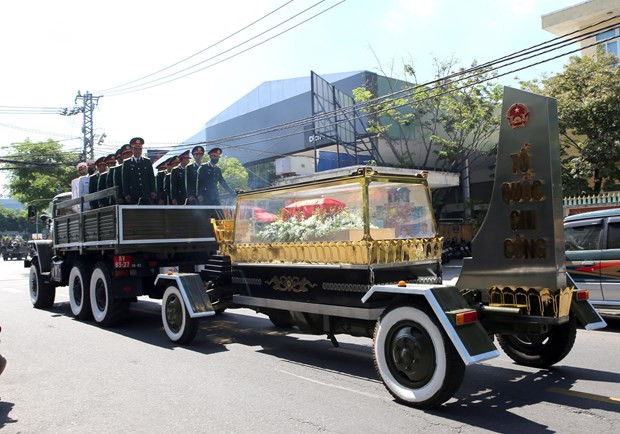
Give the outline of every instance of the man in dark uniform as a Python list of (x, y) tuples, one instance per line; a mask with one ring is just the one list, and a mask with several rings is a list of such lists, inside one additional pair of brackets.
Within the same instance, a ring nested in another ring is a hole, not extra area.
[[(105, 161), (105, 157), (99, 157), (94, 163), (95, 168), (96, 167), (97, 171), (90, 176), (89, 181), (89, 194), (94, 193), (98, 191), (98, 182), (101, 174), (106, 172), (107, 168)], [(95, 209), (99, 207), (99, 200), (90, 201), (90, 205), (91, 209)]]
[[(107, 187), (107, 181), (109, 174), (109, 170), (115, 163), (114, 154), (110, 154), (105, 157), (104, 161), (106, 166), (102, 174), (100, 170), (100, 175), (98, 180), (97, 191), (104, 191)], [(99, 207), (109, 206), (110, 202), (109, 198), (99, 199)]]
[(179, 165), (179, 160), (178, 156), (172, 156), (168, 161), (165, 178), (164, 179), (164, 192), (166, 204), (171, 205), (171, 173), (173, 169)]
[(138, 204), (151, 205), (156, 197), (154, 173), (150, 159), (142, 156), (142, 148), (144, 144), (144, 140), (140, 137), (136, 137), (131, 139), (130, 143), (133, 156), (123, 162), (122, 177), (122, 182), (123, 196), (126, 203), (131, 204)]
[(186, 167), (185, 174), (185, 182), (188, 199), (188, 204), (193, 205), (197, 203), (196, 192), (197, 172), (202, 163), (204, 152), (204, 147), (199, 145), (192, 148), (192, 153), (194, 160), (194, 162)]
[(167, 203), (166, 197), (164, 189), (164, 182), (166, 175), (166, 169), (170, 158), (166, 159), (161, 158), (161, 161), (157, 162), (156, 167), (158, 171), (156, 177), (155, 175), (156, 184), (157, 204), (162, 205), (168, 204)]
[(216, 166), (223, 151), (217, 147), (210, 150), (208, 154), (210, 161), (200, 166), (197, 176), (197, 195), (198, 203), (202, 205), (221, 205), (218, 189), (218, 183), (229, 193), (234, 194), (234, 190), (228, 186), (222, 175), (221, 170)]
[(122, 184), (122, 165), (124, 161), (132, 157), (132, 152), (131, 145), (125, 143), (120, 149), (120, 155), (121, 153), (120, 161), (120, 167), (115, 172), (113, 181), (113, 185), (119, 187), (119, 196), (117, 200), (117, 204), (123, 204), (124, 202)]
[(172, 170), (170, 179), (171, 189), (171, 205), (186, 205), (187, 193), (185, 183), (186, 175), (185, 177), (186, 168), (189, 163), (190, 159), (189, 151), (185, 151), (179, 155), (180, 164)]

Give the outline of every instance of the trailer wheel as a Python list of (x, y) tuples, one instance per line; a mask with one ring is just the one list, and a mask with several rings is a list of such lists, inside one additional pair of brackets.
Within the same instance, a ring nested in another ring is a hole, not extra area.
[(125, 317), (128, 309), (128, 304), (127, 300), (115, 298), (112, 292), (112, 281), (110, 272), (108, 266), (102, 262), (98, 262), (95, 266), (90, 279), (90, 303), (93, 316), (95, 320), (100, 326), (107, 327), (115, 325)]
[(553, 327), (548, 333), (527, 335), (521, 334), (512, 335), (498, 334), (497, 336), (498, 342), (506, 354), (517, 364), (539, 368), (547, 368), (561, 361), (571, 350), (574, 344), (576, 337), (577, 324), (575, 316), (571, 315), (570, 320), (566, 323)]
[(465, 365), (443, 330), (432, 315), (421, 309), (411, 306), (398, 306), (385, 311), (377, 322), (374, 333), (374, 360), (375, 368), (387, 389), (397, 401), (418, 408), (427, 408), (439, 405), (451, 398), (460, 386), (464, 375)]
[(165, 290), (162, 301), (162, 308), (161, 312), (164, 329), (169, 339), (173, 342), (179, 344), (189, 344), (196, 336), (198, 329), (198, 318), (191, 318), (183, 300), (180, 290), (176, 286), (172, 285)]
[(39, 309), (48, 308), (54, 304), (55, 294), (55, 287), (48, 282), (45, 282), (40, 272), (38, 261), (33, 260), (29, 274), (29, 292), (31, 301), (34, 307)]
[(87, 264), (78, 261), (71, 269), (69, 277), (69, 296), (71, 312), (75, 318), (83, 320), (92, 318), (92, 311), (89, 292), (90, 276), (89, 270)]

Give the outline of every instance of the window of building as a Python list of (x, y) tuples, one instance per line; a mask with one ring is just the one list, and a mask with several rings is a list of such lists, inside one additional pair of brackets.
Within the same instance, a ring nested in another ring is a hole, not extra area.
[[(612, 40), (602, 44), (602, 45), (606, 54), (612, 54), (618, 57), (618, 40)], [(620, 35), (619, 29), (613, 29), (596, 35), (596, 41), (600, 41), (615, 37)]]

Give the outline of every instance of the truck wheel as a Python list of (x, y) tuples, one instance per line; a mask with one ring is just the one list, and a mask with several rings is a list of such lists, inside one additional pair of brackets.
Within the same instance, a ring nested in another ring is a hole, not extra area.
[(445, 333), (432, 314), (413, 306), (398, 306), (385, 311), (377, 322), (374, 333), (374, 360), (375, 368), (387, 389), (397, 401), (418, 408), (427, 408), (439, 405), (451, 398), (460, 386), (464, 375), (465, 365)]
[(292, 319), (291, 314), (287, 311), (278, 310), (268, 311), (267, 315), (275, 327), (287, 329), (294, 327), (295, 324)]
[(548, 333), (527, 335), (519, 334), (512, 335), (498, 334), (497, 336), (498, 342), (506, 354), (517, 364), (539, 368), (547, 368), (561, 361), (571, 350), (575, 342), (577, 326), (576, 319), (572, 314), (568, 323), (557, 326), (554, 326)]
[(48, 282), (44, 282), (43, 277), (40, 272), (38, 261), (33, 261), (29, 273), (29, 292), (31, 301), (34, 307), (39, 309), (48, 308), (54, 304), (55, 294), (55, 287)]
[(90, 303), (94, 319), (100, 325), (106, 327), (115, 325), (126, 316), (128, 308), (128, 304), (127, 300), (114, 298), (112, 291), (112, 287), (113, 283), (108, 266), (102, 262), (98, 262), (95, 266), (90, 279)]
[(86, 263), (81, 262), (77, 262), (71, 269), (69, 277), (69, 295), (71, 312), (75, 318), (83, 320), (92, 318), (92, 312), (89, 293), (90, 275), (89, 270)]
[(176, 286), (171, 285), (165, 290), (162, 301), (162, 308), (161, 312), (164, 329), (167, 335), (172, 342), (179, 344), (189, 344), (195, 338), (198, 328), (198, 318), (191, 318), (187, 310), (180, 291)]

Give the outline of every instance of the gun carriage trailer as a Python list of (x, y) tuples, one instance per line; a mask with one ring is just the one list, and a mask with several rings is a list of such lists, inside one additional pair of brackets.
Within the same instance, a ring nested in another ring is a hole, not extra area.
[[(247, 307), (267, 315), (276, 327), (296, 326), (304, 332), (327, 335), (336, 346), (338, 334), (373, 337), (375, 369), (390, 393), (401, 403), (424, 408), (439, 405), (452, 397), (461, 384), (466, 366), (498, 356), (493, 337), (516, 363), (543, 368), (555, 364), (567, 355), (574, 344), (578, 322), (588, 330), (606, 326), (587, 299), (587, 291), (577, 291), (567, 282), (564, 264), (558, 134), (554, 100), (506, 88), (493, 194), (487, 217), (473, 242), (473, 258), (466, 260), (457, 286), (441, 284), (442, 237), (437, 237), (426, 175), (407, 175), (391, 168), (358, 168), (340, 176), (317, 176), (285, 185), (239, 194), (233, 216), (206, 207), (117, 206), (61, 215), (80, 203), (80, 199), (54, 205), (53, 240), (37, 242), (37, 254), (25, 264), (30, 267), (30, 296), (37, 309), (52, 306), (56, 286), (69, 285), (71, 312), (79, 319), (93, 318), (100, 326), (112, 326), (126, 313), (128, 302), (143, 294), (161, 300), (164, 331), (173, 342), (187, 345), (196, 335), (199, 319), (226, 308)], [(116, 194), (113, 190), (94, 194), (102, 197)], [(160, 272), (176, 266), (180, 272)]]

